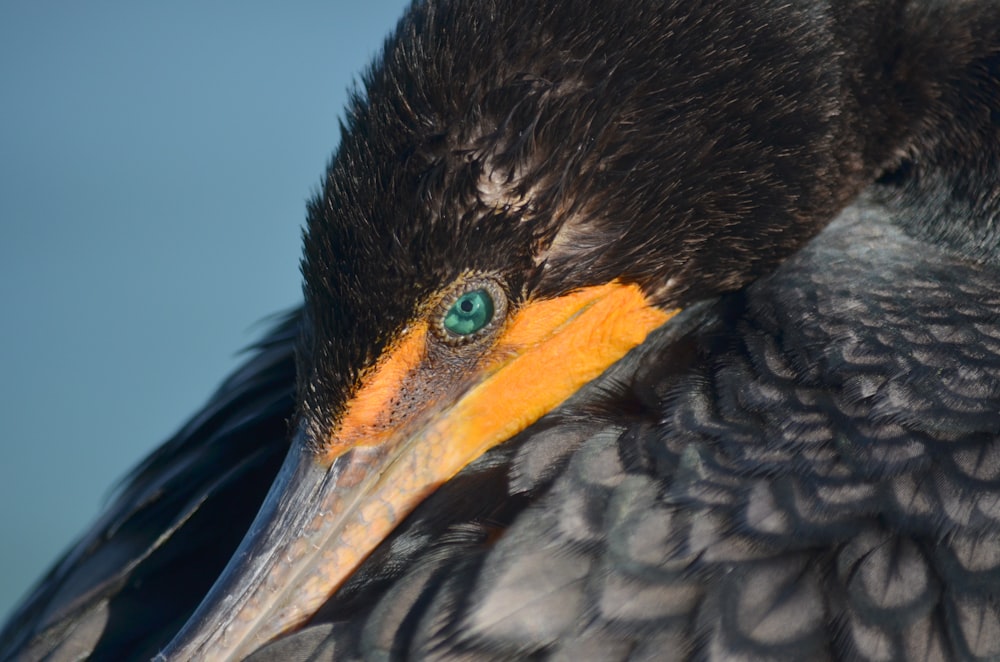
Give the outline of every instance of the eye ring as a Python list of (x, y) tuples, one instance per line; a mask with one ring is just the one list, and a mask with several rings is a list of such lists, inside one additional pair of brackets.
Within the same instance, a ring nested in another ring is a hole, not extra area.
[(497, 328), (506, 317), (509, 303), (507, 293), (498, 280), (492, 277), (479, 275), (461, 279), (441, 301), (434, 311), (434, 326), (438, 336), (448, 344), (461, 345), (469, 343), (488, 335)]

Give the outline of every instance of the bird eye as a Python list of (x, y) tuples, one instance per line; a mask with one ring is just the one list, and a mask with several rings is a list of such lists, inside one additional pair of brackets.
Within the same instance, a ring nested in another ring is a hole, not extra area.
[(506, 318), (509, 305), (507, 291), (498, 279), (490, 274), (471, 274), (460, 277), (452, 287), (452, 291), (443, 297), (435, 314), (436, 321), (435, 328), (439, 339), (450, 345), (463, 345), (478, 339), (501, 327), (500, 323)]
[(468, 336), (479, 331), (493, 320), (495, 309), (493, 298), (486, 289), (475, 289), (461, 295), (447, 311), (443, 321), (444, 328), (449, 332), (458, 336)]

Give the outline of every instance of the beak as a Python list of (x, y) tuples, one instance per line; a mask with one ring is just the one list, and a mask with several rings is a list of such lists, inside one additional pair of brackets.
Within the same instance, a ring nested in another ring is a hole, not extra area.
[[(521, 306), (473, 368), (444, 388), (412, 387), (428, 369), (426, 323), (414, 325), (377, 363), (327, 439), (313, 439), (301, 424), (283, 466), (248, 534), (225, 570), (192, 617), (157, 660), (236, 660), (308, 621), (377, 546), (422, 500), (488, 449), (512, 437), (536, 421), (645, 340), (647, 334), (674, 315), (650, 304), (637, 286), (613, 282)], [(405, 392), (409, 401), (404, 415), (391, 410)]]

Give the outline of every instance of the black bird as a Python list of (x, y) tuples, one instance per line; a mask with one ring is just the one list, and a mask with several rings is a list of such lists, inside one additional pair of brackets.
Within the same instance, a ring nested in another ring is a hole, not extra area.
[(277, 327), (187, 427), (138, 467), (105, 515), (38, 585), (0, 636), (4, 659), (331, 659), (380, 658), (777, 659), (996, 659), (1000, 654), (1000, 290), (997, 171), (1000, 100), (1000, 5), (984, 1), (603, 1), (444, 0), (413, 5), (353, 101), (321, 194), (310, 204), (303, 262), (305, 305)]

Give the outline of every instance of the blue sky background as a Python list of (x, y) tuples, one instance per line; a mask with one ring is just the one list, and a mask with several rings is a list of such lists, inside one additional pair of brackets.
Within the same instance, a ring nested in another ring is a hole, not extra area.
[(349, 85), (379, 47), (407, 3), (397, 0), (272, 3), (175, 0), (169, 2), (8, 0), (0, 5), (0, 427), (0, 620), (93, 518), (117, 479), (184, 422), (239, 360), (238, 352), (261, 333), (257, 322), (300, 301), (298, 258), (305, 200), (316, 190), (324, 166), (338, 140), (337, 124)]

